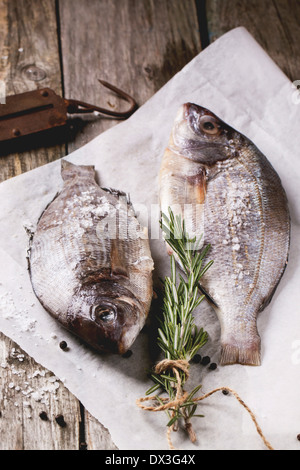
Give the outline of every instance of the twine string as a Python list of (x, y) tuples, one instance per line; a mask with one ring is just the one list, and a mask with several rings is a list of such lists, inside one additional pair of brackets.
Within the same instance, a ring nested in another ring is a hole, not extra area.
[[(184, 373), (184, 382), (189, 378), (189, 362), (185, 360), (175, 360), (165, 359), (156, 364), (155, 371), (158, 375), (167, 370), (172, 370), (174, 375), (176, 379), (175, 385), (176, 391), (175, 400), (169, 401), (166, 408), (166, 405), (162, 405), (162, 409), (174, 408), (171, 414), (172, 419), (175, 415), (177, 410), (180, 408), (181, 404), (185, 402), (189, 394), (183, 390), (182, 383), (182, 379), (179, 370)], [(185, 426), (190, 438), (193, 442), (196, 438), (193, 432), (191, 424), (188, 419), (185, 413), (184, 409), (182, 414), (183, 414), (185, 422)], [(178, 420), (173, 425), (169, 427), (170, 430), (177, 431), (178, 427)], [(174, 406), (169, 406), (171, 402)]]
[[(182, 382), (179, 371), (180, 369), (185, 375), (185, 381), (189, 376), (189, 362), (185, 360), (174, 360), (164, 359), (157, 364), (154, 371), (159, 374), (167, 370), (172, 370), (176, 378), (175, 387), (176, 385), (176, 395), (174, 400), (170, 400), (169, 398), (160, 398), (160, 402), (164, 403), (157, 406), (147, 406), (142, 403), (149, 401), (157, 401), (157, 396), (149, 396), (140, 398), (136, 400), (137, 405), (143, 410), (155, 412), (164, 411), (169, 409), (179, 409), (181, 405), (185, 403), (189, 393), (183, 390), (182, 386)], [(194, 397), (189, 400), (195, 403), (195, 404), (205, 399), (219, 391), (226, 391), (232, 394), (245, 409), (249, 414), (255, 426), (257, 432), (263, 441), (266, 447), (270, 450), (274, 450), (269, 442), (264, 435), (261, 428), (258, 423), (254, 414), (245, 402), (240, 397), (236, 391), (228, 387), (224, 386), (216, 388), (200, 397)], [(192, 442), (196, 442), (196, 436), (191, 423), (184, 410), (183, 409), (183, 414), (185, 422), (185, 427)], [(171, 432), (177, 430), (173, 425), (167, 427), (167, 438), (170, 449), (175, 449), (172, 443), (171, 436)], [(173, 410), (172, 417), (175, 415), (175, 411)]]

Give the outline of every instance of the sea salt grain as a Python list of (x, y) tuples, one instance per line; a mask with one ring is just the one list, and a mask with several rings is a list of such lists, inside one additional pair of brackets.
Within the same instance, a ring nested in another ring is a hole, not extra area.
[(31, 395), (34, 400), (38, 402), (42, 400), (42, 395), (37, 391), (31, 394)]
[(53, 376), (49, 378), (49, 382), (53, 383), (58, 381), (59, 379), (55, 376)]
[(37, 370), (32, 374), (32, 378), (39, 376), (43, 376), (44, 377), (46, 372), (44, 371)]

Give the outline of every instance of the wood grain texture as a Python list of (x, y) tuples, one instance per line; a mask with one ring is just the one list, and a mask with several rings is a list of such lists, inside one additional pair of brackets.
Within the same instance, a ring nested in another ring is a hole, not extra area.
[(206, 7), (210, 40), (213, 41), (229, 30), (239, 26), (244, 26), (253, 36), (288, 77), (293, 81), (300, 78), (300, 51), (299, 47), (300, 39), (300, 2), (297, 0), (253, 0), (249, 1), (245, 0), (206, 0)]
[(109, 431), (100, 423), (87, 411), (85, 409), (84, 417), (85, 439), (86, 446), (87, 450), (116, 450), (117, 448), (111, 438)]
[[(177, 72), (197, 54), (201, 49), (197, 18), (194, 0), (109, 0), (65, 0), (60, 2), (61, 33), (65, 97), (83, 100), (113, 109), (126, 109), (126, 103), (104, 88), (96, 80), (101, 78), (110, 82), (135, 97), (139, 105), (143, 104)], [(69, 147), (69, 152), (77, 148), (118, 122), (114, 119), (91, 116), (85, 118), (85, 125), (78, 126), (77, 133)]]
[[(1, 333), (0, 343), (0, 449), (79, 449), (79, 430), (81, 418), (78, 401), (63, 385), (60, 381), (55, 381), (53, 375), (34, 361)], [(5, 83), (7, 95), (49, 86), (58, 93), (62, 92), (60, 63), (57, 36), (55, 0), (0, 0), (0, 80)], [(4, 180), (61, 157), (65, 152), (65, 147), (61, 145), (53, 145), (52, 141), (47, 142), (38, 140), (31, 142), (30, 151), (24, 151), (24, 146), (17, 147), (18, 152), (11, 152), (11, 148), (1, 144), (0, 171), (0, 181)], [(64, 413), (67, 426), (63, 429), (55, 422), (55, 416)], [(46, 412), (49, 419), (43, 422), (38, 414), (42, 411)], [(35, 79), (45, 77), (41, 80)]]
[[(20, 349), (17, 345), (0, 333), (0, 450), (77, 450), (79, 445), (79, 403), (53, 374), (42, 367)], [(66, 427), (60, 427), (55, 418), (62, 414), (66, 423)], [(42, 412), (47, 414), (47, 420), (43, 420), (40, 416)]]
[[(6, 83), (6, 95), (19, 93), (47, 86), (54, 89), (57, 93), (61, 93), (61, 78), (59, 54), (57, 38), (55, 0), (0, 0), (0, 58), (0, 79)], [(30, 150), (24, 152), (24, 146), (10, 146), (2, 144), (0, 150), (0, 181), (4, 180), (59, 158), (64, 155), (64, 146), (54, 144), (43, 140), (36, 139), (28, 145)]]

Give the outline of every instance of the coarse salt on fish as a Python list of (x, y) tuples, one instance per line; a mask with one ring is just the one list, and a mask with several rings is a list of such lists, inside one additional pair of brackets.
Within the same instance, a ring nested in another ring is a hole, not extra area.
[[(221, 325), (221, 364), (237, 363), (253, 365), (260, 365), (260, 346), (261, 342), (256, 323), (257, 315), (269, 304), (287, 265), (290, 235), (290, 220), (287, 197), (278, 175), (268, 160), (250, 140), (226, 124), (210, 111), (196, 104), (186, 103), (179, 110), (161, 163), (159, 196), (161, 211), (168, 214), (169, 207), (185, 221), (186, 231), (193, 236), (199, 237), (203, 234), (203, 244), (211, 244), (211, 249), (208, 255), (214, 262), (201, 281), (202, 286), (211, 297)], [(192, 217), (185, 217), (185, 205), (192, 206)], [(196, 218), (197, 208), (201, 215)]]

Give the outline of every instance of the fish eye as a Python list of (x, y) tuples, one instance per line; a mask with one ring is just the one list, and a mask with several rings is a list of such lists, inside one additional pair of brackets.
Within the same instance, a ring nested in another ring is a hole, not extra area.
[(96, 321), (100, 321), (106, 324), (112, 323), (115, 319), (116, 314), (115, 310), (111, 307), (99, 305), (95, 306), (91, 306), (91, 315), (92, 319)]
[(220, 130), (220, 126), (219, 124), (214, 117), (207, 115), (200, 117), (200, 126), (201, 130), (207, 134), (214, 135), (218, 134)]

